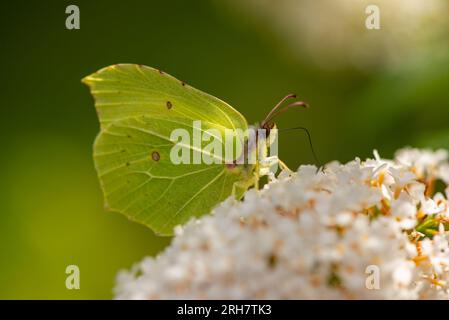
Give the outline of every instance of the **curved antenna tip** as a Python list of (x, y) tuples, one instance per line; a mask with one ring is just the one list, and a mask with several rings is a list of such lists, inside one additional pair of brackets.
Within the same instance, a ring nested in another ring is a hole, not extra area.
[(308, 103), (301, 101), (298, 101), (294, 102), (288, 105), (287, 108), (300, 106), (301, 107), (308, 108), (310, 107)]

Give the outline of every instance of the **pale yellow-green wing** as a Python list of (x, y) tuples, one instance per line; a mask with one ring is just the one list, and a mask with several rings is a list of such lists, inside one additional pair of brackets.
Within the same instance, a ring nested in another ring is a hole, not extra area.
[[(171, 235), (174, 226), (185, 223), (189, 218), (207, 213), (217, 204), (229, 196), (237, 184), (239, 191), (251, 186), (253, 166), (225, 166), (223, 156), (219, 164), (174, 164), (169, 155), (175, 143), (169, 138), (174, 129), (184, 129), (193, 136), (193, 121), (201, 120), (202, 130), (215, 129), (223, 134), (225, 129), (247, 129), (247, 124), (243, 116), (230, 106), (218, 99), (191, 87), (180, 81), (155, 69), (143, 66), (127, 64), (107, 67), (83, 79), (90, 88), (95, 100), (95, 104), (101, 125), (101, 131), (96, 140), (94, 147), (94, 160), (107, 205), (112, 210), (122, 213), (132, 220), (145, 224), (159, 234)], [(192, 145), (186, 145), (181, 148), (192, 155)], [(202, 154), (207, 143), (203, 141), (201, 150)], [(223, 140), (224, 134), (216, 138)]]

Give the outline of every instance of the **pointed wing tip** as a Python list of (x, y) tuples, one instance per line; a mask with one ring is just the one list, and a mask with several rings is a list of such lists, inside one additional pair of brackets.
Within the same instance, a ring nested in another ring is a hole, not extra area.
[(95, 72), (82, 78), (81, 81), (81, 82), (89, 87), (91, 87), (95, 81), (101, 81), (101, 78), (97, 76), (99, 75), (99, 74), (103, 69), (100, 70)]
[(90, 85), (94, 80), (95, 82), (95, 76), (96, 76), (104, 72), (105, 71), (110, 71), (116, 68), (116, 66), (123, 65), (121, 64), (113, 64), (115, 65), (110, 65), (102, 68), (87, 76), (81, 79), (81, 82), (87, 85)]
[(90, 75), (88, 76), (87, 76), (81, 79), (81, 83), (86, 84), (84, 85), (90, 86), (91, 82), (91, 75)]
[(89, 86), (95, 81), (101, 81), (101, 77), (98, 76), (102, 74), (102, 73), (107, 72), (113, 71), (119, 68), (136, 67), (142, 68), (146, 68), (156, 70), (156, 69), (147, 66), (142, 64), (122, 63), (116, 63), (118, 64), (113, 64), (102, 68), (87, 76), (81, 79), (81, 82)]

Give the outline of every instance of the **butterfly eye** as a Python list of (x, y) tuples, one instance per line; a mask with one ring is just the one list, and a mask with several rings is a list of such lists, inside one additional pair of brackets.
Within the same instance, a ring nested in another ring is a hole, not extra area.
[(267, 122), (262, 124), (261, 128), (266, 130), (266, 135), (267, 137), (270, 133), (271, 129), (273, 129), (275, 127), (275, 123), (273, 122)]

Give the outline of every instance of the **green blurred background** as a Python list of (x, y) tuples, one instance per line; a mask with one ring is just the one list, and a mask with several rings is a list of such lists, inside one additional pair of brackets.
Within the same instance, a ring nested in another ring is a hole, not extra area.
[[(431, 3), (434, 7), (412, 11), (389, 7), (394, 1), (378, 1), (381, 11), (381, 30), (366, 30), (363, 1), (357, 1), (348, 9), (346, 0), (322, 1), (292, 0), (266, 1), (166, 1), (53, 1), (19, 0), (1, 4), (0, 33), (1, 140), (0, 165), (0, 299), (72, 299), (111, 298), (115, 275), (119, 269), (127, 268), (145, 256), (158, 254), (171, 240), (157, 237), (149, 229), (130, 222), (119, 214), (105, 212), (92, 158), (92, 143), (99, 129), (92, 99), (79, 79), (105, 66), (125, 62), (144, 64), (161, 69), (192, 85), (226, 101), (242, 112), (251, 124), (261, 120), (275, 103), (287, 93), (296, 92), (313, 107), (306, 111), (294, 111), (278, 120), (278, 127), (306, 126), (311, 132), (316, 152), (322, 162), (369, 157), (376, 148), (383, 157), (391, 157), (396, 149), (407, 145), (423, 147), (449, 147), (449, 30), (446, 23), (449, 16), (445, 1), (398, 1), (404, 6)], [(313, 161), (304, 133), (298, 132), (280, 137), (280, 155), (291, 168)], [(65, 289), (65, 267), (71, 264), (79, 265), (81, 273), (81, 290)], [(81, 14), (81, 30), (65, 29), (65, 8), (70, 4), (78, 4)]]

